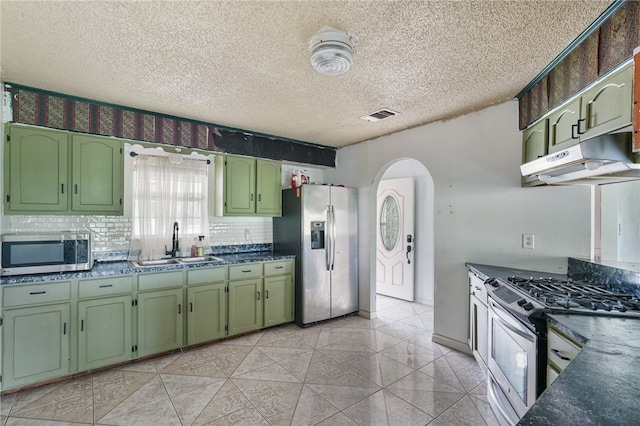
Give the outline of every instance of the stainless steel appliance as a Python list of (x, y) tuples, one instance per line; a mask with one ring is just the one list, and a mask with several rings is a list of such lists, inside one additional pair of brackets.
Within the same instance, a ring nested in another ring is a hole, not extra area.
[(273, 219), (273, 237), (274, 251), (296, 255), (295, 268), (296, 281), (295, 296), (295, 323), (301, 326), (352, 313), (358, 311), (357, 208), (356, 189), (323, 185), (303, 185), (299, 188), (283, 190), (282, 217)]
[(489, 372), (488, 389), (489, 402), (502, 425), (515, 425), (522, 416), (546, 387), (545, 371), (547, 346), (545, 312), (640, 317), (640, 301), (637, 294), (625, 292), (623, 288), (617, 289), (588, 282), (567, 280), (555, 277), (545, 278), (513, 277), (488, 280), (485, 285), (489, 295), (489, 339), (488, 368)]
[(91, 238), (90, 232), (63, 232), (42, 234), (28, 233), (5, 234), (0, 237), (1, 276), (87, 270), (91, 269), (93, 265)]
[(522, 176), (535, 176), (541, 181), (547, 184), (580, 184), (599, 185), (640, 179), (640, 164), (635, 164), (631, 150), (631, 131), (615, 134), (608, 134), (586, 140), (560, 151), (549, 154), (531, 161), (520, 166)]

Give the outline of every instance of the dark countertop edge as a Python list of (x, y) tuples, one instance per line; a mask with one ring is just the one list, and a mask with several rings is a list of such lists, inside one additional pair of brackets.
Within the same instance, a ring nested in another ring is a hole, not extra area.
[(512, 276), (522, 276), (527, 277), (531, 276), (536, 277), (550, 277), (562, 279), (567, 279), (567, 274), (562, 274), (538, 271), (512, 267), (506, 267), (473, 263), (468, 262), (464, 264), (468, 269), (483, 279), (494, 278), (504, 278)]
[(245, 253), (235, 253), (216, 255), (224, 261), (218, 262), (207, 262), (188, 264), (178, 264), (149, 267), (135, 267), (130, 261), (121, 261), (97, 262), (91, 270), (45, 274), (21, 275), (4, 277), (0, 279), (0, 285), (23, 284), (27, 284), (56, 281), (64, 281), (89, 278), (96, 278), (121, 275), (125, 275), (177, 270), (184, 270), (196, 268), (224, 266), (254, 262), (261, 262), (294, 259), (295, 255), (275, 254), (271, 252), (247, 252)]
[(584, 262), (607, 267), (633, 273), (640, 273), (640, 263), (636, 262), (629, 262), (613, 261), (597, 259), (586, 258), (576, 257), (570, 257), (573, 259)]
[(637, 367), (640, 333), (640, 318), (627, 318), (595, 315), (549, 314), (545, 316), (549, 322), (578, 342), (583, 343), (583, 348), (552, 384), (543, 393), (522, 418), (517, 425), (548, 425), (573, 424), (580, 418), (580, 424), (589, 425), (624, 425), (637, 423), (637, 397), (640, 392), (640, 371)]

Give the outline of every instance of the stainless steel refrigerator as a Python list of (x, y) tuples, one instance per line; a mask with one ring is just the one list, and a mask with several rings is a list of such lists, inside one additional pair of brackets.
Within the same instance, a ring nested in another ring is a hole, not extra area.
[(295, 323), (302, 326), (358, 311), (358, 267), (357, 244), (357, 198), (356, 189), (323, 185), (303, 185), (299, 188), (283, 190), (282, 217), (273, 218), (273, 237), (274, 251), (280, 253), (295, 254)]

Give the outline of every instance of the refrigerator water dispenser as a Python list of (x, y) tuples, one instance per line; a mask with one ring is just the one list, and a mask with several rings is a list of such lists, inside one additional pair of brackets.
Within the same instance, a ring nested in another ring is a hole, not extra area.
[(325, 221), (311, 221), (311, 249), (325, 249)]

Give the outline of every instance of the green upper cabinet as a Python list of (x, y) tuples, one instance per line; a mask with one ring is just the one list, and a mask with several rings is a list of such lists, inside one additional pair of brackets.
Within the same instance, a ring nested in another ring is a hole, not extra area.
[(9, 161), (5, 161), (5, 204), (7, 212), (66, 212), (68, 208), (68, 145), (68, 133), (31, 127), (7, 125), (5, 133), (7, 139), (5, 157)]
[(578, 97), (568, 102), (552, 113), (549, 117), (549, 153), (557, 152), (575, 144), (579, 143), (579, 132), (584, 126), (584, 120), (581, 115), (581, 110), (582, 98)]
[(5, 182), (5, 211), (9, 214), (103, 214), (122, 215), (123, 179), (123, 144), (120, 140), (96, 136), (74, 135), (69, 132), (12, 124), (8, 124), (5, 131), (7, 139), (4, 164)]
[(282, 198), (281, 175), (282, 175), (280, 162), (264, 160), (256, 160), (256, 190), (257, 196), (256, 213), (262, 215), (277, 216), (281, 216), (281, 202)]
[(224, 178), (224, 216), (281, 216), (281, 166), (279, 162), (267, 160), (258, 160), (246, 157), (226, 156)]
[(632, 124), (633, 84), (633, 63), (629, 62), (568, 101), (549, 114), (549, 153), (558, 152), (578, 143), (597, 136), (618, 131)]
[(580, 138), (586, 139), (615, 131), (632, 124), (633, 84), (633, 67), (631, 63), (618, 70), (583, 94), (583, 115), (586, 120), (586, 127)]
[[(523, 131), (522, 162), (524, 164), (546, 155), (548, 152), (548, 119), (545, 118), (534, 125)], [(538, 181), (539, 182), (535, 176), (531, 177), (522, 177), (522, 184), (526, 184), (531, 182)]]
[(225, 161), (224, 192), (224, 197), (225, 215), (234, 215), (247, 216), (255, 214), (255, 192), (256, 160), (251, 158), (227, 156)]
[(81, 135), (73, 135), (72, 140), (72, 152), (73, 156), (72, 167), (72, 210), (77, 211), (82, 211), (86, 212), (122, 214), (123, 178), (123, 149), (122, 142), (107, 138)]

